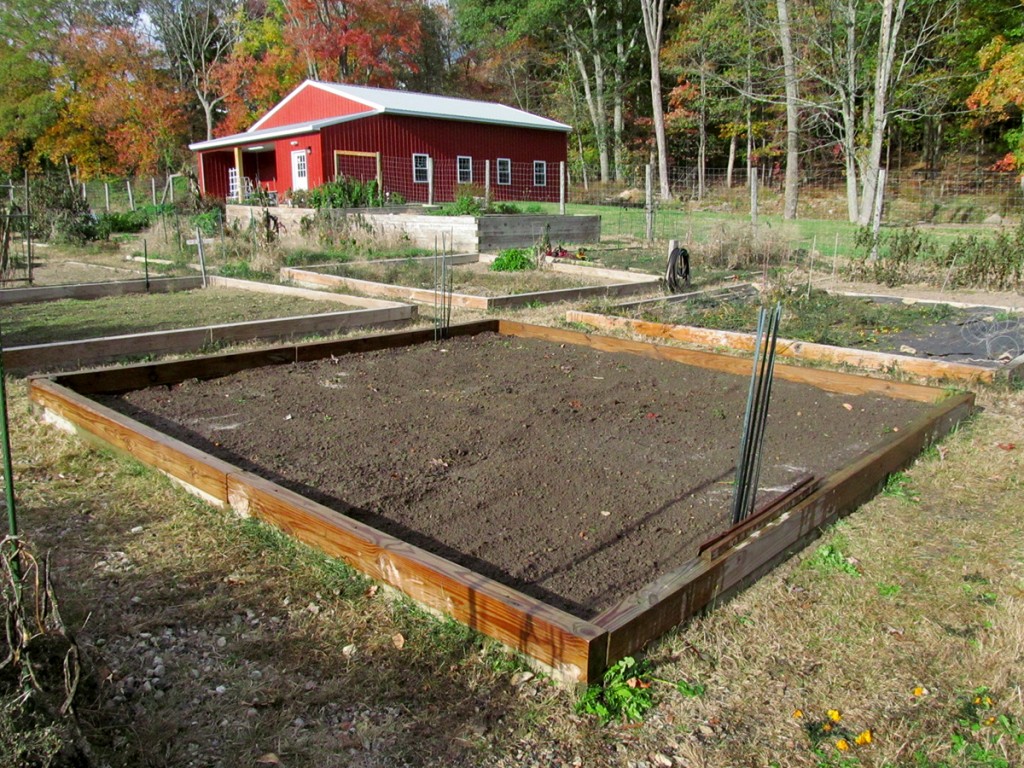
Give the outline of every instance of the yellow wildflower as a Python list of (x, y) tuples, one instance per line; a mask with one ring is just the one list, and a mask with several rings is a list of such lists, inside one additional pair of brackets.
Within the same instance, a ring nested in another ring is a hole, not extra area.
[(834, 722), (839, 722), (842, 717), (840, 711), (833, 709), (829, 709), (827, 713), (828, 718)]
[(873, 735), (871, 729), (867, 729), (863, 731), (856, 737), (855, 742), (858, 746), (863, 746), (872, 743), (873, 739)]
[(792, 714), (793, 719), (794, 718), (799, 719), (803, 717), (803, 713), (801, 709), (795, 709)]
[(822, 731), (827, 733), (832, 731), (833, 727), (831, 723), (830, 723), (825, 722), (822, 726)]
[(850, 748), (850, 746), (846, 739), (839, 739), (836, 743), (836, 748), (840, 751), (848, 751)]
[(928, 694), (928, 690), (922, 686), (918, 686), (913, 689), (913, 695), (916, 697), (924, 696)]
[(988, 718), (987, 718), (984, 723), (987, 726), (991, 726), (995, 724), (997, 720), (997, 718), (993, 716)]

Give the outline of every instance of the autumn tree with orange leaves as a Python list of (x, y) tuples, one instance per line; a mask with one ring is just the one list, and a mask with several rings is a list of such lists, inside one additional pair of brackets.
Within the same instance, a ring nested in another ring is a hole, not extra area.
[(55, 68), (55, 94), (60, 110), (57, 120), (36, 143), (36, 155), (57, 164), (69, 157), (83, 178), (107, 175), (161, 174), (180, 164), (186, 135), (185, 102), (168, 72), (162, 66), (159, 52), (131, 30), (119, 27), (73, 30), (60, 45), (60, 62)]
[(421, 3), (402, 0), (285, 0), (287, 15), (286, 39), (301, 55), (306, 66), (307, 76), (313, 79), (343, 81), (347, 83), (387, 87), (401, 87), (408, 77), (420, 71), (417, 58), (423, 39)]

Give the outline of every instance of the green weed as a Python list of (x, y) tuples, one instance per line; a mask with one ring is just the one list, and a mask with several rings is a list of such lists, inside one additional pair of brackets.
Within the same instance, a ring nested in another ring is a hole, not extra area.
[(914, 490), (910, 484), (908, 479), (903, 472), (896, 472), (887, 478), (882, 494), (889, 497), (901, 500), (908, 503), (916, 503), (920, 501), (920, 497)]
[(683, 681), (673, 682), (652, 676), (647, 663), (631, 657), (625, 657), (608, 669), (600, 682), (589, 686), (576, 704), (577, 713), (596, 715), (603, 724), (613, 721), (630, 722), (642, 722), (644, 715), (654, 706), (653, 683), (670, 685), (683, 696), (694, 697), (704, 696), (705, 685)]
[(819, 546), (808, 562), (811, 567), (825, 574), (838, 573), (844, 573), (858, 577), (860, 573), (856, 567), (844, 553), (839, 542)]
[(501, 251), (490, 267), (491, 270), (500, 272), (528, 270), (536, 268), (536, 263), (533, 258), (531, 249), (522, 248), (514, 248)]

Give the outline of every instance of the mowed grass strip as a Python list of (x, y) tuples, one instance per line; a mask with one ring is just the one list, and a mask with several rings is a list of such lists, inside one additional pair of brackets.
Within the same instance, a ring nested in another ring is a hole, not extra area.
[(227, 288), (210, 288), (170, 293), (136, 294), (87, 300), (70, 299), (48, 302), (13, 305), (3, 308), (3, 344), (8, 347), (213, 325), (342, 311), (357, 308), (335, 301), (317, 301), (291, 296), (270, 294)]

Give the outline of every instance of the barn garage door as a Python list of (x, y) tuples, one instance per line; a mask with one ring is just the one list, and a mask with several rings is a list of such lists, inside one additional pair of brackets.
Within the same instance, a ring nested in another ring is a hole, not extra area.
[(382, 186), (380, 153), (367, 152), (345, 151), (337, 150), (335, 154), (335, 178), (348, 178), (366, 182), (373, 180), (378, 181), (378, 188)]

